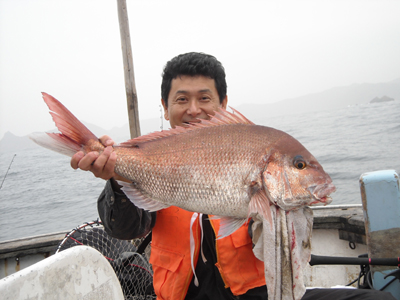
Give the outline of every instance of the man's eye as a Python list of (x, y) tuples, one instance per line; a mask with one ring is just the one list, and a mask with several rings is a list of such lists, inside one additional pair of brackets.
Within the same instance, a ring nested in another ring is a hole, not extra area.
[(210, 97), (206, 96), (205, 96), (200, 99), (203, 101), (209, 101), (210, 99)]
[(187, 100), (186, 99), (185, 97), (181, 97), (177, 99), (178, 102), (182, 102)]

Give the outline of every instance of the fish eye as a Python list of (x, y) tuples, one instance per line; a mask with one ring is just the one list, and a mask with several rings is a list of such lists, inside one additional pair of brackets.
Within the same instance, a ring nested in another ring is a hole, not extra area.
[(298, 169), (300, 170), (304, 169), (307, 165), (305, 161), (302, 156), (296, 156), (293, 161), (293, 165)]

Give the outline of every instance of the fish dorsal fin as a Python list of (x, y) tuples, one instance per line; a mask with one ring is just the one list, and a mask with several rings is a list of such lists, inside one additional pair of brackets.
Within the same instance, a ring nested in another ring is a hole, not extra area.
[(144, 195), (137, 189), (133, 183), (129, 183), (122, 181), (117, 181), (120, 186), (121, 184), (122, 188), (121, 189), (133, 204), (138, 207), (145, 210), (152, 212), (156, 211), (169, 207), (169, 205), (164, 204), (158, 201), (152, 199)]
[[(210, 119), (208, 120), (201, 120), (200, 124), (205, 126), (203, 127), (211, 126), (228, 125), (237, 124), (241, 124), (254, 125), (254, 123), (246, 118), (245, 116), (238, 111), (231, 107), (228, 107), (233, 111), (232, 113), (222, 108), (218, 108), (218, 109), (219, 110), (215, 111), (215, 115), (209, 115)], [(198, 125), (195, 122), (194, 125)]]
[(222, 108), (218, 108), (214, 115), (209, 115), (210, 119), (206, 120), (200, 119), (200, 123), (193, 123), (189, 124), (185, 127), (181, 126), (177, 126), (174, 128), (167, 130), (159, 131), (135, 138), (122, 143), (115, 146), (128, 147), (136, 147), (140, 144), (146, 142), (153, 141), (158, 139), (176, 135), (195, 130), (198, 130), (202, 128), (225, 125), (244, 124), (250, 125), (254, 125), (254, 123), (248, 119), (239, 112), (231, 107), (230, 108), (234, 112), (230, 112)]

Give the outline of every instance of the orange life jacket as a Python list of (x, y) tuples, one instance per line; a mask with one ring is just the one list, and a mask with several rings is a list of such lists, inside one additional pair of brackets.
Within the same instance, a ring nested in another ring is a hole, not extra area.
[[(193, 213), (184, 210), (177, 207), (170, 207), (157, 212), (157, 219), (153, 231), (150, 263), (152, 264), (154, 273), (153, 280), (154, 288), (158, 299), (184, 299), (193, 276), (193, 272), (191, 268), (190, 239), (190, 224)], [(240, 295), (253, 288), (265, 285), (264, 268), (263, 262), (257, 259), (252, 252), (252, 242), (248, 232), (248, 225), (245, 224), (229, 236), (216, 241), (217, 262), (216, 264), (224, 282), (226, 288), (230, 288), (234, 295)], [(201, 241), (201, 229), (198, 217), (193, 223), (192, 230), (195, 241), (195, 249), (193, 257), (195, 265), (197, 263)], [(210, 220), (215, 233), (218, 233), (219, 227), (219, 220)]]

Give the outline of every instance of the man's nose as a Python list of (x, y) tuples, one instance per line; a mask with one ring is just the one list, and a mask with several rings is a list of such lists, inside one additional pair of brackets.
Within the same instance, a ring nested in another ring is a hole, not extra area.
[(192, 101), (189, 101), (189, 106), (187, 110), (187, 114), (192, 116), (194, 117), (200, 114), (201, 112), (200, 106), (198, 102), (199, 101), (194, 100), (190, 100)]

